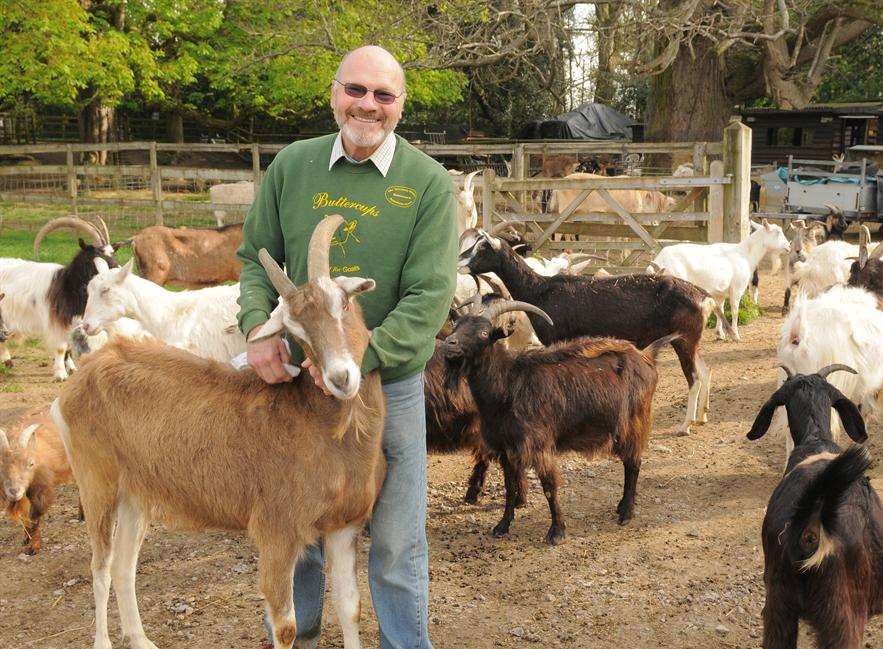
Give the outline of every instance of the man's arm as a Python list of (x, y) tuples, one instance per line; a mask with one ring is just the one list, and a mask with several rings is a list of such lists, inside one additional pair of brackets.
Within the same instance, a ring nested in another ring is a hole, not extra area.
[[(237, 317), (240, 329), (247, 339), (252, 336), (268, 318), (277, 302), (278, 295), (258, 259), (258, 251), (264, 247), (281, 265), (285, 259), (284, 242), (279, 221), (278, 202), (275, 168), (272, 163), (268, 168), (263, 182), (243, 226), (243, 241), (236, 253), (243, 265), (240, 277), (240, 295), (238, 299), (240, 310)], [(247, 351), (248, 364), (268, 383), (276, 383), (293, 379), (281, 365), (289, 360), (287, 351), (280, 337), (275, 337), (248, 344)]]
[(428, 189), (421, 203), (401, 275), (399, 302), (379, 326), (374, 329), (362, 363), (362, 373), (366, 374), (376, 369), (405, 364), (436, 335), (448, 313), (456, 285), (456, 264), (458, 249), (456, 225), (456, 198), (446, 177)]

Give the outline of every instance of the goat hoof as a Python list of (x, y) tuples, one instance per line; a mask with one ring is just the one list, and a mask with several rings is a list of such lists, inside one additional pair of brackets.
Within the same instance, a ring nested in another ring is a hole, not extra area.
[(478, 491), (474, 492), (470, 490), (465, 494), (464, 498), (464, 502), (468, 504), (477, 504), (479, 500), (479, 495)]
[(689, 425), (685, 427), (679, 428), (676, 432), (676, 436), (682, 437), (689, 436), (691, 432)]
[(550, 545), (558, 545), (564, 542), (566, 534), (564, 529), (553, 526), (549, 530), (546, 537), (546, 542)]
[(624, 525), (630, 521), (633, 517), (633, 511), (630, 509), (626, 511), (618, 511), (619, 516), (618, 521), (619, 525)]
[(506, 535), (509, 531), (509, 524), (504, 522), (500, 522), (494, 527), (492, 531), (492, 535), (496, 538), (501, 538)]
[(10, 368), (14, 367), (13, 366), (13, 362), (10, 358), (9, 360), (5, 360), (3, 363), (5, 367)]
[(522, 495), (521, 495), (519, 496), (518, 496), (514, 504), (515, 509), (516, 508), (522, 508), (526, 506), (527, 504), (526, 498)]
[(34, 556), (40, 551), (40, 546), (34, 545), (29, 545), (24, 546), (23, 553), (30, 556)]

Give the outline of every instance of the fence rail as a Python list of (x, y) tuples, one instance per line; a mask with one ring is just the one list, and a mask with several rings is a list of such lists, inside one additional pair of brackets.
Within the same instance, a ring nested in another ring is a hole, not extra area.
[[(524, 225), (535, 246), (556, 250), (565, 247), (633, 251), (619, 266), (624, 268), (636, 262), (638, 252), (656, 250), (677, 240), (738, 241), (747, 231), (747, 194), (741, 199), (748, 177), (750, 153), (750, 128), (732, 123), (721, 142), (646, 143), (577, 141), (535, 141), (463, 144), (415, 143), (416, 147), (434, 157), (485, 158), (486, 173), (475, 179), (485, 226), (504, 218)], [(261, 155), (272, 156), (286, 146), (281, 144), (239, 143), (210, 144), (191, 143), (121, 142), (104, 144), (40, 144), (0, 146), (0, 157), (64, 153), (65, 163), (0, 165), (0, 200), (31, 203), (69, 204), (74, 214), (81, 208), (112, 207), (137, 209), (160, 225), (169, 213), (222, 211), (242, 215), (250, 205), (181, 200), (174, 194), (182, 190), (202, 191), (215, 182), (253, 181), (257, 188), (262, 178)], [(626, 155), (670, 156), (693, 162), (695, 177), (639, 176), (578, 179), (531, 177), (532, 158), (549, 155)], [(627, 212), (614, 195), (626, 189), (686, 193), (673, 210), (651, 214)], [(251, 168), (213, 168), (158, 163), (159, 154), (182, 153), (229, 153), (250, 156)], [(534, 192), (578, 189), (582, 198), (558, 214), (542, 213), (529, 198)], [(578, 212), (579, 203), (593, 192), (602, 197), (610, 211)], [(84, 154), (102, 152), (124, 154), (114, 158), (118, 164), (98, 165), (79, 160)], [(510, 177), (499, 177), (493, 170), (492, 158), (506, 160)], [(565, 242), (555, 240), (558, 234), (578, 234), (583, 241)], [(611, 241), (610, 237), (630, 237), (632, 241)], [(140, 153), (143, 164), (126, 152)], [(8, 185), (17, 183), (16, 192)], [(110, 197), (99, 193), (117, 193)]]

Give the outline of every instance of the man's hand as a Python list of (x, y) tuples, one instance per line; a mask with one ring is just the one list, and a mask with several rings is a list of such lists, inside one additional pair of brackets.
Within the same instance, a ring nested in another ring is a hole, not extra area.
[[(247, 362), (266, 383), (273, 384), (284, 382), (289, 382), (294, 378), (283, 368), (283, 363), (289, 361), (289, 354), (280, 336), (273, 337), (247, 344)], [(249, 331), (248, 338), (261, 326), (261, 324)]]
[(322, 390), (325, 395), (330, 396), (331, 394), (324, 382), (321, 371), (314, 365), (310, 359), (305, 359), (300, 366), (308, 370), (316, 385), (318, 387)]

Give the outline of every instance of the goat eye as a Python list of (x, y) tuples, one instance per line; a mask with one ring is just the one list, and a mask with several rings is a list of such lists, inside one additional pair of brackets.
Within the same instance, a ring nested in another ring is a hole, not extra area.
[(487, 331), (481, 331), (480, 333), (479, 331), (479, 336), (484, 339), (488, 338), (489, 334), (489, 332)]
[(103, 288), (102, 290), (101, 288), (100, 294), (103, 296), (105, 296), (109, 294), (109, 289), (107, 288)]

